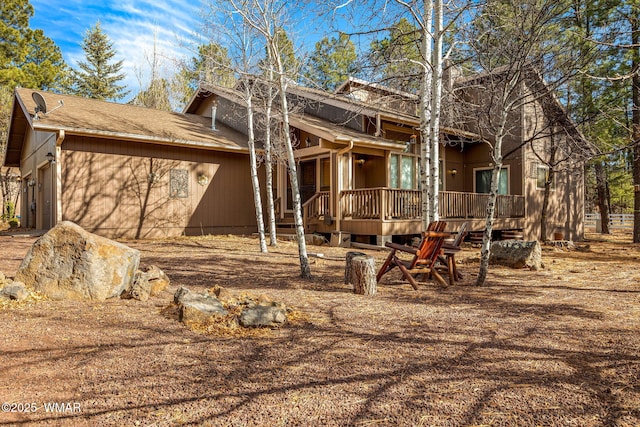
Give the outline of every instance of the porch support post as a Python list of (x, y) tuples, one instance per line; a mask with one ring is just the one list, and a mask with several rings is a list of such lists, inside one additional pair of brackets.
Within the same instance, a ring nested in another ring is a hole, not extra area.
[(387, 219), (388, 208), (387, 197), (387, 192), (385, 188), (381, 188), (383, 189), (380, 189), (380, 205), (381, 203), (380, 210), (380, 220), (383, 221)]
[(61, 151), (61, 146), (65, 136), (64, 130), (60, 130), (56, 139), (55, 154), (55, 160), (56, 158), (54, 173), (54, 187), (53, 191), (55, 195), (55, 210), (52, 227), (63, 221), (62, 220), (62, 171), (61, 164), (62, 160)]
[[(345, 162), (343, 156), (345, 154), (352, 150), (354, 145), (354, 141), (350, 140), (348, 145), (336, 153), (336, 158), (337, 178), (335, 188), (335, 196), (336, 210), (335, 217), (336, 227), (336, 231), (341, 231), (341, 221), (342, 217), (341, 200), (341, 193), (344, 184), (343, 181)], [(345, 166), (348, 167), (348, 164)]]

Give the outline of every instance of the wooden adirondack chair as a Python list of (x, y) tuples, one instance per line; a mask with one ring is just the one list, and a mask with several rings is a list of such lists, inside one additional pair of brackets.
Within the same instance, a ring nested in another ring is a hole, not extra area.
[[(383, 275), (397, 267), (402, 271), (404, 277), (407, 279), (414, 289), (418, 289), (414, 274), (430, 274), (441, 284), (446, 287), (447, 284), (440, 274), (435, 270), (435, 264), (439, 255), (441, 255), (441, 248), (446, 237), (450, 237), (450, 234), (443, 232), (447, 222), (439, 221), (430, 224), (427, 231), (423, 233), (423, 237), (417, 248), (388, 242), (384, 244), (392, 250), (376, 275), (378, 283)], [(399, 253), (413, 254), (412, 260), (403, 260), (398, 257)]]
[(442, 246), (442, 255), (438, 255), (438, 259), (442, 264), (447, 266), (449, 277), (449, 285), (454, 285), (455, 281), (462, 278), (462, 275), (458, 272), (455, 260), (455, 254), (461, 250), (460, 246), (467, 233), (468, 222), (464, 222), (460, 227), (458, 232), (453, 242), (449, 244), (445, 242)]

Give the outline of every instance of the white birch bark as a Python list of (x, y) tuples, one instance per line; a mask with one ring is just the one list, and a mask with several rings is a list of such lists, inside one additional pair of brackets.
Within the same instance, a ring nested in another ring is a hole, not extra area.
[(229, 2), (246, 24), (256, 30), (264, 39), (267, 49), (271, 50), (269, 58), (275, 67), (274, 71), (278, 76), (278, 85), (280, 93), (283, 133), (290, 180), (292, 189), (294, 218), (302, 278), (310, 278), (311, 274), (307, 252), (302, 219), (302, 210), (298, 182), (296, 164), (291, 140), (287, 98), (286, 99), (287, 78), (277, 42), (277, 28), (281, 27), (282, 22), (278, 14), (282, 11), (280, 2), (274, 0), (258, 1), (254, 0), (244, 1), (229, 0)]
[(442, 50), (443, 42), (443, 5), (442, 0), (436, 0), (433, 2), (434, 14), (433, 34), (434, 42), (432, 54), (432, 60), (431, 99), (431, 115), (429, 136), (430, 136), (429, 144), (431, 148), (431, 170), (430, 175), (431, 191), (429, 203), (430, 216), (432, 221), (439, 221), (439, 184), (440, 180), (439, 173), (439, 146), (440, 122), (442, 87), (442, 58), (443, 54)]
[(489, 269), (490, 251), (492, 240), (492, 233), (495, 216), (495, 210), (498, 192), (499, 180), (500, 172), (503, 164), (502, 149), (502, 144), (507, 132), (507, 122), (509, 113), (514, 110), (515, 100), (514, 100), (516, 88), (520, 83), (520, 74), (517, 70), (514, 75), (504, 83), (501, 94), (499, 116), (496, 129), (495, 140), (492, 152), (493, 166), (489, 198), (487, 204), (487, 212), (485, 220), (485, 228), (481, 248), (480, 266), (476, 284), (478, 287), (484, 285)]
[(255, 147), (254, 119), (253, 102), (253, 98), (250, 86), (248, 82), (245, 86), (245, 100), (247, 111), (247, 120), (248, 142), (250, 162), (250, 173), (254, 198), (255, 210), (259, 239), (260, 248), (261, 252), (266, 253), (267, 249), (261, 199), (259, 180), (257, 170), (257, 159)]
[[(275, 207), (273, 191), (273, 168), (272, 143), (271, 125), (273, 98), (273, 89), (272, 85), (273, 77), (273, 69), (269, 64), (269, 80), (267, 86), (266, 113), (265, 142), (264, 141), (265, 157), (266, 179), (267, 203), (270, 239), (270, 246), (275, 247), (277, 246), (276, 224)], [(269, 57), (270, 65), (273, 61)]]
[(420, 148), (420, 179), (421, 201), (422, 225), (425, 232), (429, 224), (433, 219), (431, 214), (430, 203), (432, 196), (431, 164), (432, 160), (431, 139), (431, 128), (430, 121), (431, 117), (432, 85), (432, 81), (433, 75), (430, 61), (432, 54), (432, 35), (430, 31), (430, 27), (433, 15), (433, 5), (432, 0), (425, 0), (423, 13), (422, 36), (421, 51), (424, 62), (420, 94), (420, 131), (421, 135)]
[(291, 139), (288, 109), (288, 104), (286, 94), (287, 82), (287, 78), (274, 38), (269, 41), (272, 50), (271, 54), (277, 67), (279, 82), (280, 99), (282, 111), (283, 129), (287, 160), (293, 200), (293, 207), (294, 221), (298, 246), (299, 258), (302, 278), (311, 278), (310, 266), (306, 249), (306, 244), (302, 214), (302, 204), (299, 189), (296, 162)]

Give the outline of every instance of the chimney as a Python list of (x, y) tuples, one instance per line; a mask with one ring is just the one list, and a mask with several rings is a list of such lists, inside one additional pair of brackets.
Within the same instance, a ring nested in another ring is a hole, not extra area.
[(211, 120), (211, 128), (213, 131), (217, 131), (216, 124), (217, 103), (217, 102), (214, 101), (211, 108), (211, 115), (212, 113)]

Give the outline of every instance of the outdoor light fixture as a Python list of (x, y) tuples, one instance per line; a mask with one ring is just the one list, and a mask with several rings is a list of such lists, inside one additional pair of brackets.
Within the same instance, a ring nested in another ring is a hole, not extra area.
[(55, 155), (50, 152), (48, 152), (46, 156), (47, 159), (50, 164), (55, 163)]
[(363, 166), (366, 160), (362, 158), (355, 160), (355, 163), (360, 166)]
[(209, 183), (209, 178), (206, 174), (202, 173), (200, 173), (197, 178), (198, 185), (205, 186)]
[(35, 185), (35, 180), (32, 178), (27, 181), (27, 185), (30, 187), (34, 187)]

